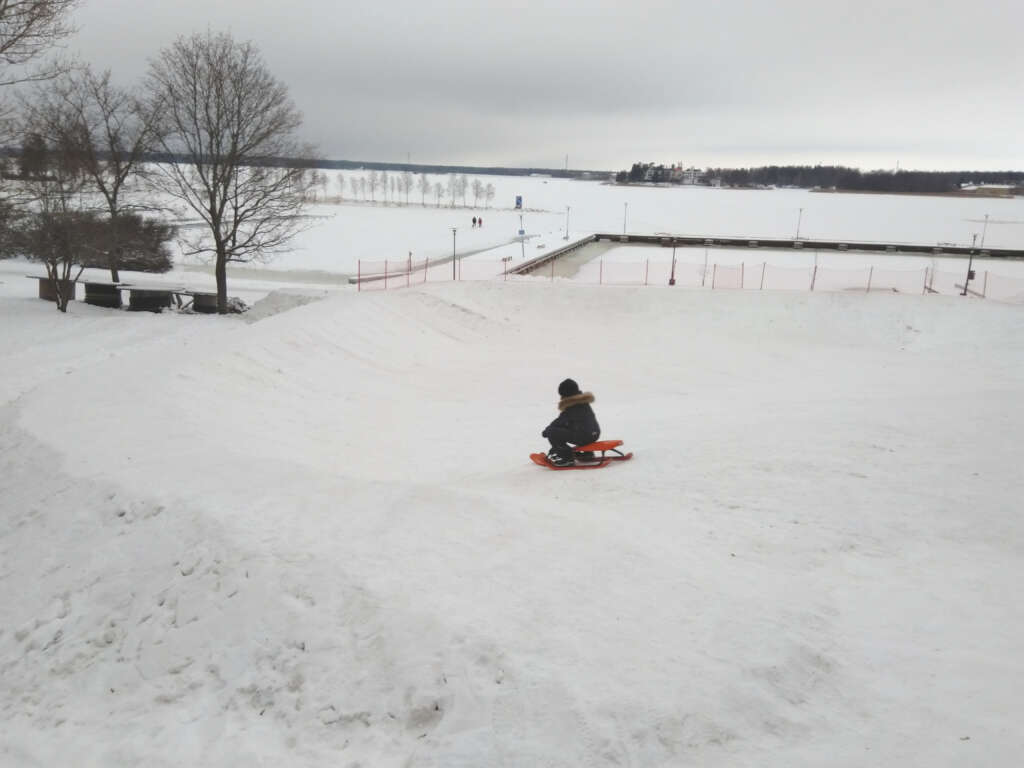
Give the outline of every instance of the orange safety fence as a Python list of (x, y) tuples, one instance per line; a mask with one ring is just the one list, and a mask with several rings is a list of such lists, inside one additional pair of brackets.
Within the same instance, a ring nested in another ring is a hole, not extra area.
[[(454, 265), (450, 257), (438, 261), (406, 259), (359, 262), (357, 280), (359, 290), (384, 290), (413, 286), (428, 282), (456, 281), (566, 279), (571, 281), (623, 286), (672, 285), (688, 288), (762, 290), (805, 290), (831, 292), (891, 292), (913, 294), (961, 295), (967, 266), (961, 271), (938, 270), (933, 267), (897, 270), (869, 266), (861, 268), (807, 267), (780, 267), (763, 262), (734, 264), (700, 263), (662, 260), (626, 261), (595, 260), (583, 265), (571, 276), (559, 275), (556, 263), (546, 264), (528, 275), (509, 274), (510, 260), (456, 259)], [(975, 270), (967, 295), (1011, 303), (1024, 303), (1024, 277), (1001, 275), (985, 270)]]

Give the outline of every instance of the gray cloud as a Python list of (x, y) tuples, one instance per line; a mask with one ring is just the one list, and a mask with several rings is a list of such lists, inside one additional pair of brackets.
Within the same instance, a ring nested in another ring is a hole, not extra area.
[(148, 58), (179, 35), (205, 29), (226, 30), (257, 43), (272, 71), (288, 85), (306, 120), (304, 131), (326, 157), (485, 164), (561, 166), (567, 153), (572, 167), (621, 168), (636, 160), (722, 165), (780, 162), (843, 162), (886, 168), (900, 158), (904, 167), (1024, 167), (1019, 71), (1024, 70), (1024, 54), (1016, 36), (1024, 21), (1024, 4), (1007, 0), (979, 0), (970, 4), (937, 0), (817, 0), (690, 2), (567, 0), (523, 8), (489, 2), (338, 2), (306, 0), (274, 5), (225, 0), (209, 7), (199, 0), (156, 5), (126, 0), (87, 0), (79, 14), (80, 32), (70, 45), (86, 60), (111, 69), (124, 81), (142, 76)]

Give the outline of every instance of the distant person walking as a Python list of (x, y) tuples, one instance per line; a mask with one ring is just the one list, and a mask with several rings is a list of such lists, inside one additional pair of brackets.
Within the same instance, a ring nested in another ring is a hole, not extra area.
[(478, 217), (477, 220), (477, 225), (478, 227), (482, 227), (482, 217)]
[(474, 229), (477, 225), (477, 217), (474, 216), (472, 219), (472, 227), (474, 227)]

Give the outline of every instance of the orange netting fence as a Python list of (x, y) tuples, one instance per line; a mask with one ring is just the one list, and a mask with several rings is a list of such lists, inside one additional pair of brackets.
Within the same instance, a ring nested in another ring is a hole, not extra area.
[[(882, 269), (872, 266), (857, 268), (837, 268), (820, 266), (794, 267), (774, 266), (766, 262), (730, 264), (653, 261), (602, 261), (586, 265), (568, 279), (578, 282), (625, 286), (668, 285), (717, 290), (798, 290), (837, 292), (887, 292), (915, 294), (963, 295), (966, 270), (955, 272), (926, 267), (907, 269)], [(408, 287), (429, 282), (468, 280), (551, 279), (561, 276), (554, 261), (525, 276), (510, 274), (511, 260), (447, 259), (435, 261), (409, 259), (359, 262), (356, 282), (360, 291)], [(966, 295), (1012, 303), (1024, 303), (1024, 278), (998, 274), (987, 271), (973, 271)]]

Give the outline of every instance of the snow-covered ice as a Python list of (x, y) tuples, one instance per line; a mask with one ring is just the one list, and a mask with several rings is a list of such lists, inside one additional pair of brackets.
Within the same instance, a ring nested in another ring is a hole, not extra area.
[[(563, 279), (441, 283), (388, 292), (359, 293), (347, 285), (238, 279), (263, 308), (250, 318), (116, 312), (73, 302), (67, 316), (35, 298), (23, 264), (0, 262), (0, 764), (14, 766), (632, 766), (1011, 765), (1018, 760), (1024, 612), (1015, 596), (1024, 574), (1019, 437), (1024, 426), (1024, 317), (1021, 307), (956, 297), (594, 286)], [(557, 382), (568, 375), (593, 392), (604, 438), (624, 438), (635, 460), (594, 472), (545, 472), (527, 460), (555, 412)]]

